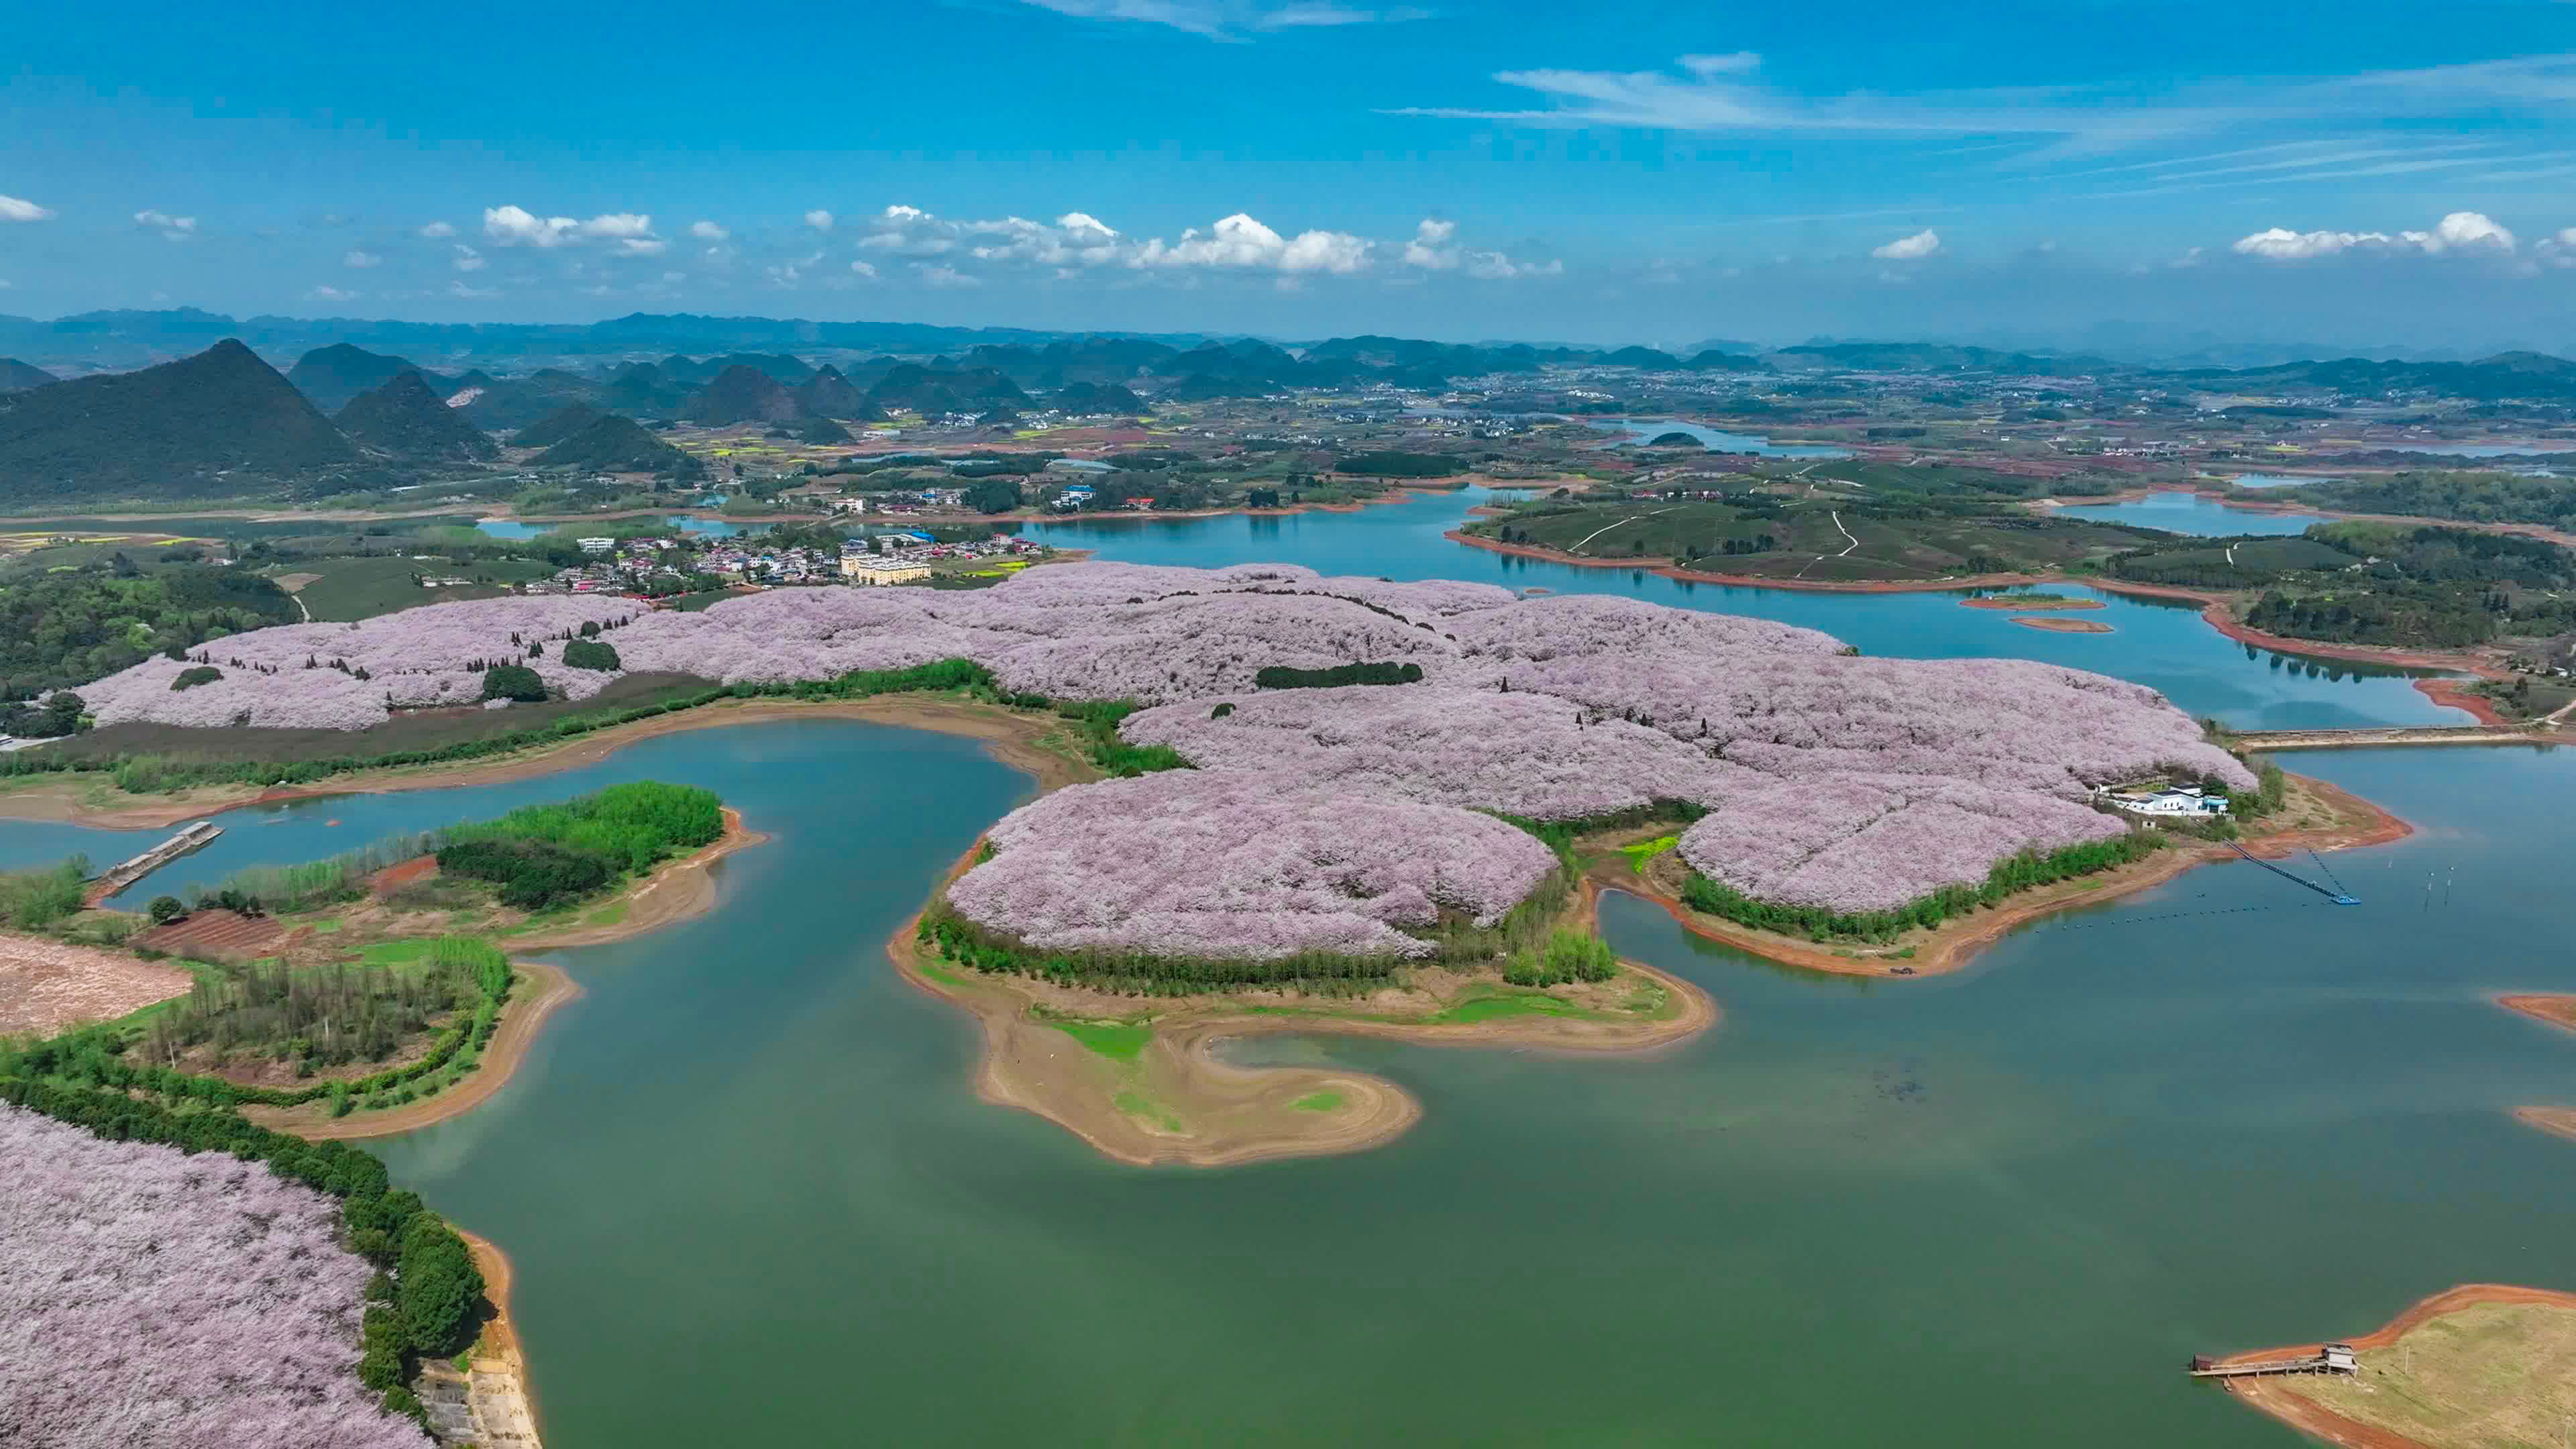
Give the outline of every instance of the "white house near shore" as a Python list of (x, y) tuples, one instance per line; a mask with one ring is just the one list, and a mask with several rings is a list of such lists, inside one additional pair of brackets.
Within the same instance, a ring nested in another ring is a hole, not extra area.
[(2229, 797), (2206, 792), (2197, 786), (2170, 787), (2152, 791), (2120, 790), (2107, 786), (2096, 786), (2093, 793), (2126, 812), (2153, 817), (2193, 817), (2229, 814)]

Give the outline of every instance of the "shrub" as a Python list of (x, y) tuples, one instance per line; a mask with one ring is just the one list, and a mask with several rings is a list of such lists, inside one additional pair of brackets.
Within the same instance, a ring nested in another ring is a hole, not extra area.
[(221, 670), (212, 666), (192, 666), (180, 672), (173, 678), (170, 688), (174, 691), (185, 690), (200, 685), (212, 683), (224, 677)]
[(561, 652), (561, 662), (568, 667), (607, 672), (617, 671), (621, 667), (618, 653), (612, 645), (593, 639), (584, 638), (565, 642)]
[(548, 697), (544, 680), (534, 670), (522, 665), (497, 664), (483, 672), (483, 685), (481, 697), (485, 700), (506, 699), (522, 702), (542, 702)]
[(147, 906), (147, 914), (155, 924), (166, 925), (185, 918), (188, 914), (188, 908), (178, 897), (164, 894), (155, 898)]
[(1419, 664), (1380, 661), (1348, 664), (1322, 669), (1303, 669), (1284, 666), (1270, 666), (1259, 670), (1255, 677), (1255, 686), (1264, 689), (1324, 688), (1360, 685), (1389, 685), (1417, 683), (1425, 677)]

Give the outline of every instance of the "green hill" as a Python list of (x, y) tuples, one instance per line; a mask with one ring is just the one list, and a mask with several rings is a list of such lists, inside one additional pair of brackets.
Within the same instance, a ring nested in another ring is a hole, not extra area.
[(884, 417), (884, 413), (869, 402), (865, 395), (834, 367), (826, 365), (794, 389), (794, 397), (805, 411), (819, 418), (877, 421)]
[(1061, 388), (1052, 399), (1054, 405), (1065, 412), (1078, 415), (1097, 414), (1135, 415), (1148, 411), (1143, 400), (1127, 387), (1113, 383), (1076, 382)]
[(0, 358), (0, 393), (22, 391), (60, 380), (52, 374), (12, 358)]
[(358, 395), (334, 418), (345, 437), (396, 458), (449, 462), (477, 462), (495, 459), (500, 451), (492, 439), (470, 423), (460, 410), (449, 407), (418, 370), (407, 370), (376, 389)]
[[(402, 357), (371, 352), (345, 343), (315, 349), (304, 354), (285, 375), (288, 382), (326, 413), (336, 413), (360, 394), (377, 388), (405, 372), (418, 370), (415, 364)], [(440, 378), (433, 389), (442, 397), (452, 390)]]
[(580, 433), (609, 414), (586, 403), (576, 402), (515, 434), (509, 440), (510, 446), (548, 448)]
[(487, 432), (508, 433), (531, 426), (575, 402), (596, 402), (600, 389), (594, 381), (563, 369), (545, 368), (523, 377), (506, 377), (493, 380), (464, 408), (470, 421)]
[(687, 403), (681, 415), (688, 421), (710, 426), (725, 426), (746, 422), (773, 423), (788, 422), (803, 416), (805, 411), (792, 394), (774, 378), (745, 363), (729, 366)]
[(695, 384), (676, 379), (655, 364), (638, 362), (624, 365), (616, 370), (602, 389), (599, 401), (605, 409), (632, 415), (664, 417), (673, 415), (683, 406), (694, 389)]
[(131, 373), (76, 379), (0, 396), (0, 501), (85, 500), (106, 496), (188, 499), (247, 495), (315, 471), (361, 463), (360, 453), (286, 379), (237, 340), (225, 339), (201, 354)]
[(531, 459), (534, 466), (566, 466), (607, 473), (652, 473), (692, 479), (704, 475), (703, 462), (661, 440), (632, 420), (616, 415), (605, 415)]

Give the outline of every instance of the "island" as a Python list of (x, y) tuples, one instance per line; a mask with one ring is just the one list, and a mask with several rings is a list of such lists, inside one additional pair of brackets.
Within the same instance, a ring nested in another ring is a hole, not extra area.
[[(2498, 998), (2498, 1003), (2508, 1009), (2565, 1030), (2576, 1031), (2576, 995), (2550, 994), (2509, 994)], [(2535, 1105), (2516, 1108), (2514, 1116), (2525, 1124), (2560, 1137), (2576, 1141), (2576, 1106)]]

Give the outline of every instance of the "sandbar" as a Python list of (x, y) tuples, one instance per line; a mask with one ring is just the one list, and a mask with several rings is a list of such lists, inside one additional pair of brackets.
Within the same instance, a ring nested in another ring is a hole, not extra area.
[(2010, 616), (2006, 622), (2018, 626), (2052, 632), (2086, 634), (2108, 634), (2114, 632), (2113, 626), (2091, 620), (2036, 616)]

